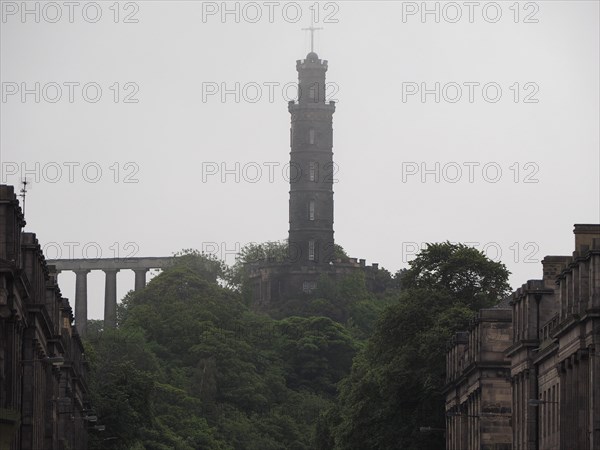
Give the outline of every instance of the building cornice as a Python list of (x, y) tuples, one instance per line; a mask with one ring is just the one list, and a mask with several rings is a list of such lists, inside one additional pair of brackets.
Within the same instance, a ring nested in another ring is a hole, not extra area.
[(539, 340), (535, 339), (531, 339), (527, 340), (520, 340), (515, 343), (509, 347), (505, 351), (505, 356), (510, 357), (514, 354), (523, 349), (535, 348), (539, 346)]

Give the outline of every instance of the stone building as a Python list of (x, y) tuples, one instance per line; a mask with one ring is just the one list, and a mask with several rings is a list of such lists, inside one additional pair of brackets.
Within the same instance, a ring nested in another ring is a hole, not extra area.
[(62, 297), (53, 268), (47, 265), (35, 234), (23, 232), (24, 218), (12, 186), (0, 185), (0, 450), (26, 449), (30, 450), (83, 449), (87, 448), (87, 427), (94, 418), (87, 402), (86, 373), (87, 369), (81, 340), (73, 324), (73, 315), (68, 300)]
[[(537, 368), (535, 362), (538, 357), (547, 353), (548, 347), (541, 351), (540, 340), (546, 340), (543, 335), (548, 336), (548, 327), (556, 318), (558, 299), (555, 290), (555, 280), (557, 275), (568, 261), (568, 257), (547, 256), (542, 261), (544, 277), (540, 280), (529, 280), (513, 293), (511, 297), (511, 303), (513, 310), (513, 335), (512, 344), (507, 350), (507, 356), (511, 362), (511, 372), (514, 413), (513, 440), (515, 449), (537, 448), (537, 419), (538, 409), (530, 406), (530, 400), (538, 397), (538, 389)], [(546, 360), (540, 367), (544, 388), (548, 380), (547, 375), (556, 369), (548, 365)], [(550, 395), (554, 395), (555, 400), (549, 401), (556, 402), (556, 387), (549, 385)], [(545, 411), (548, 405), (543, 405), (541, 411)], [(559, 405), (552, 403), (554, 411)]]
[[(508, 361), (509, 375), (502, 384), (482, 386), (479, 394), (475, 395), (475, 414), (471, 414), (468, 404), (461, 409), (456, 409), (468, 399), (460, 394), (470, 389), (469, 374), (470, 349), (474, 349), (468, 333), (459, 333), (451, 344), (447, 357), (447, 449), (483, 448), (488, 449), (504, 448), (506, 438), (511, 438), (513, 450), (600, 450), (600, 225), (577, 224), (574, 228), (575, 250), (571, 256), (547, 256), (542, 260), (543, 279), (527, 281), (510, 296), (512, 337), (505, 350), (504, 365)], [(486, 442), (482, 440), (471, 443), (471, 434), (483, 434), (480, 421), (466, 419), (471, 416), (481, 416), (483, 409), (478, 408), (478, 398), (505, 397), (508, 382), (512, 399), (511, 429)], [(489, 337), (482, 337), (483, 341), (474, 350), (481, 360), (485, 358)], [(496, 354), (496, 364), (503, 358)]]
[(323, 275), (337, 280), (347, 275), (361, 271), (368, 275), (378, 270), (378, 265), (366, 266), (365, 261), (352, 258), (344, 260), (335, 257), (333, 188), (335, 167), (333, 159), (333, 115), (335, 111), (335, 102), (326, 100), (326, 74), (329, 62), (320, 59), (312, 50), (304, 60), (299, 60), (295, 63), (298, 74), (298, 100), (289, 102), (288, 109), (291, 116), (290, 141), (290, 176), (288, 254), (286, 261), (258, 261), (249, 266), (249, 282), (252, 287), (253, 305), (259, 309), (279, 300), (310, 293), (317, 288), (318, 279)]
[(516, 449), (558, 450), (563, 449), (595, 450), (600, 448), (600, 299), (600, 225), (575, 225), (575, 250), (571, 256), (549, 256), (543, 259), (543, 279), (530, 281), (515, 292), (512, 299), (514, 330), (513, 344), (506, 353), (511, 360), (511, 373), (513, 381), (513, 406), (515, 410), (513, 434)]
[(497, 450), (511, 450), (511, 434), (510, 430), (511, 408), (510, 363), (505, 356), (505, 350), (510, 345), (512, 337), (511, 311), (506, 304), (502, 303), (494, 308), (480, 310), (468, 331), (456, 334), (448, 350), (446, 361), (446, 422), (447, 450), (472, 450), (476, 449)]

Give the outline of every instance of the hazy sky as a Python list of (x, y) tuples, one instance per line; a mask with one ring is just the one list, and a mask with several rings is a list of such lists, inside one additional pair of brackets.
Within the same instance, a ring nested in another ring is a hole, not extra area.
[[(600, 223), (599, 134), (599, 3), (595, 1), (481, 2), (194, 2), (190, 1), (86, 2), (25, 2), (2, 2), (0, 75), (2, 84), (0, 155), (2, 183), (17, 185), (24, 175), (33, 183), (26, 204), (27, 231), (35, 231), (49, 258), (112, 256), (167, 256), (186, 247), (213, 251), (231, 263), (236, 250), (246, 243), (287, 238), (289, 185), (285, 165), (289, 158), (289, 115), (286, 102), (294, 97), (295, 63), (309, 52), (308, 26), (312, 14), (317, 27), (315, 51), (328, 62), (329, 97), (338, 101), (334, 122), (334, 159), (338, 166), (335, 187), (335, 239), (353, 256), (379, 263), (391, 271), (404, 267), (422, 243), (438, 241), (471, 242), (508, 266), (513, 287), (541, 275), (540, 259), (549, 254), (570, 254), (573, 250), (573, 223)], [(102, 271), (89, 274), (90, 318), (102, 318), (104, 285)], [(58, 278), (64, 295), (74, 300), (74, 275), (66, 272)], [(133, 287), (133, 273), (123, 270), (118, 277), (120, 297)]]

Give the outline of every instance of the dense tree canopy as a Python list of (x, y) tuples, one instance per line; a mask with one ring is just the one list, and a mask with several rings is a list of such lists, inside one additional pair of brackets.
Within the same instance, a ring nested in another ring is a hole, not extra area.
[(366, 347), (355, 358), (350, 376), (342, 381), (337, 405), (321, 416), (317, 431), (317, 449), (393, 449), (422, 450), (443, 448), (443, 437), (441, 433), (425, 434), (419, 431), (421, 427), (445, 428), (442, 390), (445, 365), (445, 346), (452, 334), (466, 328), (478, 309), (496, 304), (508, 293), (508, 272), (502, 263), (492, 262), (477, 250), (466, 246), (444, 243), (430, 245), (417, 256), (401, 279), (403, 289), (397, 303), (387, 308), (380, 317)]
[[(91, 365), (91, 384), (93, 400), (106, 432), (93, 437), (91, 449), (309, 449), (318, 415), (333, 404), (339, 382), (347, 375), (360, 344), (346, 325), (321, 315), (312, 314), (302, 317), (285, 314), (279, 320), (254, 313), (242, 302), (239, 291), (222, 285), (227, 269), (220, 262), (194, 251), (186, 251), (177, 256), (177, 263), (151, 280), (145, 289), (127, 294), (118, 311), (118, 330), (102, 330), (100, 322), (90, 324), (86, 346)], [(369, 301), (371, 295), (362, 286), (359, 291), (349, 290), (346, 295), (357, 301)]]
[(409, 269), (401, 274), (401, 284), (404, 289), (433, 289), (439, 292), (445, 292), (452, 298), (454, 302), (461, 303), (474, 309), (478, 309), (495, 304), (507, 294), (509, 289), (507, 282), (509, 273), (502, 263), (495, 262), (486, 257), (481, 251), (463, 244), (452, 244), (448, 242), (442, 243), (430, 244), (411, 261)]
[[(445, 343), (452, 333), (467, 326), (477, 308), (491, 305), (505, 295), (507, 271), (501, 264), (491, 262), (475, 249), (447, 243), (428, 246), (411, 264), (410, 268), (393, 275), (383, 269), (368, 278), (359, 273), (335, 282), (323, 277), (316, 292), (283, 302), (266, 315), (254, 313), (243, 300), (243, 262), (253, 262), (251, 248), (241, 255), (238, 266), (230, 268), (213, 258), (188, 250), (177, 255), (176, 264), (151, 280), (144, 290), (129, 293), (119, 307), (117, 330), (103, 330), (100, 322), (91, 322), (85, 344), (91, 370), (90, 386), (95, 407), (106, 432), (93, 435), (90, 448), (126, 450), (269, 449), (439, 449), (441, 436), (418, 434), (419, 426), (444, 427), (441, 393)], [(261, 259), (270, 252), (284, 259), (285, 242), (253, 247)]]

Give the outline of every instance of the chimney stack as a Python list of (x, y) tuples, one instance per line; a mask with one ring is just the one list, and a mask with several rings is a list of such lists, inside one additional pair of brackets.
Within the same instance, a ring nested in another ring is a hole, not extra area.
[(594, 239), (600, 239), (600, 224), (574, 224), (575, 246), (575, 251), (581, 254), (586, 253), (591, 247), (593, 249)]

